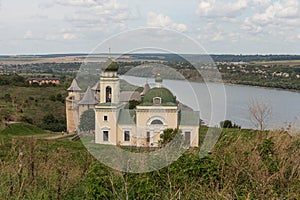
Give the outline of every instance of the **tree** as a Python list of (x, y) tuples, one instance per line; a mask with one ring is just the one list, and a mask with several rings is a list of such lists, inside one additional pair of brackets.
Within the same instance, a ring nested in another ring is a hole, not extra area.
[(140, 104), (140, 102), (136, 100), (130, 100), (129, 103), (129, 109), (135, 109), (136, 107), (136, 106)]
[(44, 129), (56, 132), (61, 132), (59, 131), (65, 130), (66, 126), (65, 128), (65, 119), (55, 118), (57, 117), (52, 114), (48, 114), (43, 117), (43, 122), (41, 126)]
[(253, 124), (258, 130), (263, 131), (264, 131), (267, 125), (267, 123), (271, 115), (271, 106), (270, 104), (263, 101), (260, 101), (256, 99), (251, 99), (250, 102), (249, 107), (250, 119)]
[(80, 122), (79, 129), (82, 131), (86, 131), (91, 132), (89, 131), (95, 130), (95, 111), (93, 109), (89, 109), (89, 110), (83, 112), (80, 118)]
[(223, 128), (232, 128), (233, 126), (232, 127), (232, 122), (229, 120), (224, 120), (226, 121), (221, 121), (220, 123), (220, 127)]
[(239, 129), (242, 127), (236, 124), (231, 122), (231, 120), (224, 120), (226, 121), (221, 121), (220, 123), (220, 127), (223, 128), (239, 128)]
[(172, 141), (174, 139), (177, 134), (179, 130), (177, 129), (173, 129), (170, 128), (166, 129), (162, 132), (164, 133), (160, 135), (160, 143), (161, 145), (165, 145)]
[(57, 94), (56, 96), (56, 100), (62, 103), (65, 103), (65, 100), (63, 96), (61, 95), (63, 94)]

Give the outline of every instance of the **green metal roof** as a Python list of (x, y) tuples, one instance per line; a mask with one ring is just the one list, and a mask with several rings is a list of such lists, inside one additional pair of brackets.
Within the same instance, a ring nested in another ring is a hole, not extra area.
[(108, 60), (104, 63), (102, 65), (102, 70), (108, 72), (117, 72), (119, 68), (119, 65), (114, 61), (110, 58), (108, 58)]
[(121, 109), (119, 113), (118, 122), (118, 124), (123, 125), (135, 125), (135, 119), (136, 115), (134, 110), (125, 109)]
[(162, 100), (162, 104), (169, 103), (175, 103), (176, 105), (176, 97), (174, 97), (170, 90), (169, 90), (165, 88), (151, 88), (144, 97), (143, 99), (143, 103), (153, 103), (153, 98), (158, 97), (160, 97)]
[(188, 126), (199, 126), (199, 121), (200, 119), (199, 112), (195, 111), (181, 111), (179, 117), (179, 125)]
[(160, 104), (155, 104), (152, 102), (145, 102), (138, 105), (139, 106), (177, 106), (177, 104), (172, 102), (168, 102)]

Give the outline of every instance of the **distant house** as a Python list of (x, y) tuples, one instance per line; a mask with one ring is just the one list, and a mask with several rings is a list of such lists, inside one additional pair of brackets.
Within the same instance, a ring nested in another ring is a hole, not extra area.
[(52, 84), (59, 85), (60, 83), (60, 79), (58, 78), (28, 78), (27, 80), (29, 84), (38, 83), (40, 85), (52, 83)]

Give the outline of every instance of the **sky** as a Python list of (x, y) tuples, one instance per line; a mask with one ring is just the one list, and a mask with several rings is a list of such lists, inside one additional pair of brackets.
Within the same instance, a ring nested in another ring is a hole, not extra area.
[[(29, 0), (0, 0), (0, 55), (29, 54), (66, 53), (89, 53), (100, 43), (117, 34), (149, 27), (161, 27), (185, 36), (197, 42), (210, 54), (300, 54), (300, 0), (150, 0)], [(175, 42), (169, 42), (170, 49), (176, 49)], [(112, 47), (113, 53), (120, 53), (119, 47)], [(182, 53), (197, 53), (196, 50), (191, 49)], [(135, 39), (140, 42), (142, 35), (136, 34)], [(123, 41), (121, 45), (126, 46), (129, 42)]]

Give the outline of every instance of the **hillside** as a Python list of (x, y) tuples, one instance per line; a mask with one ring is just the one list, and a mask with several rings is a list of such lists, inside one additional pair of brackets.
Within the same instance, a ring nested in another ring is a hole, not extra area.
[(3, 130), (0, 133), (0, 135), (13, 136), (27, 136), (36, 135), (45, 134), (48, 132), (30, 124), (22, 123), (15, 123), (17, 124), (12, 124), (8, 126)]
[(15, 86), (5, 85), (0, 87), (0, 123), (1, 124), (3, 130), (3, 124), (1, 122), (5, 120), (26, 122), (32, 124), (41, 128), (48, 128), (46, 124), (52, 120), (53, 123), (56, 123), (57, 131), (65, 130), (65, 102), (64, 100), (67, 94), (65, 87), (61, 86), (55, 87), (31, 87)]
[[(300, 137), (291, 137), (286, 133), (280, 131), (260, 133), (252, 130), (225, 129), (211, 154), (199, 160), (199, 148), (189, 150), (178, 160), (168, 167), (150, 173), (140, 174), (122, 173), (109, 168), (98, 162), (89, 154), (80, 141), (71, 143), (68, 139), (47, 140), (22, 137), (10, 139), (0, 135), (0, 141), (6, 141), (0, 143), (0, 179), (1, 183), (0, 192), (0, 199), (295, 199), (299, 198), (300, 187)], [(206, 128), (202, 126), (200, 141), (202, 141)]]

